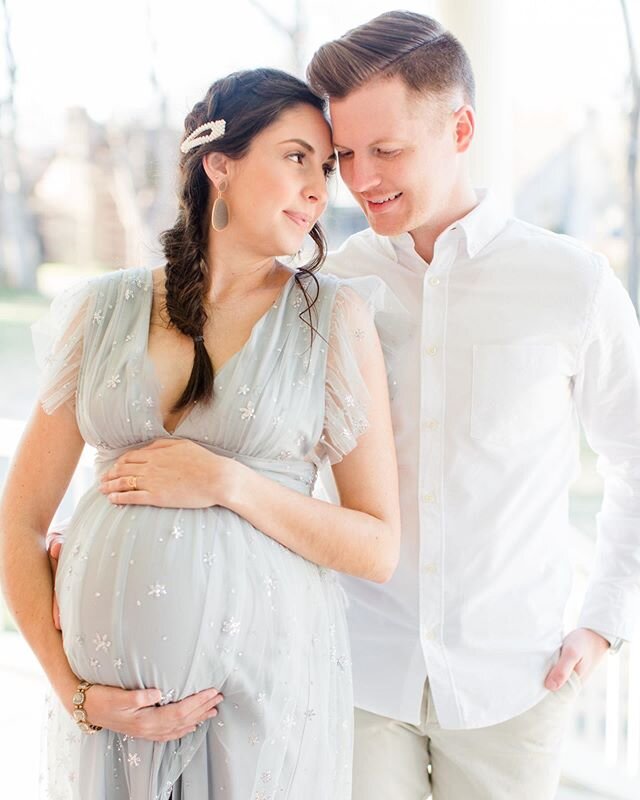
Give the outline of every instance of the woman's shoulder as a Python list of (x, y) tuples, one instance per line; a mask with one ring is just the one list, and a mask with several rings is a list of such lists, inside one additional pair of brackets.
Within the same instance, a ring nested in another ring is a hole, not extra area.
[(110, 271), (79, 280), (64, 289), (54, 297), (47, 316), (51, 322), (55, 320), (58, 325), (63, 327), (73, 321), (77, 321), (84, 315), (94, 314), (98, 323), (100, 317), (105, 315), (108, 309), (113, 309), (119, 294), (125, 299), (132, 299), (136, 291), (147, 292), (150, 286), (149, 270), (142, 268), (134, 268)]
[[(384, 293), (384, 283), (378, 278), (371, 276), (363, 278), (341, 278), (327, 272), (316, 272), (314, 273), (304, 273), (301, 278), (307, 297), (315, 298), (314, 306), (317, 313), (332, 318), (336, 316), (355, 315), (366, 315), (373, 316), (379, 306), (381, 297)], [(294, 298), (293, 306), (300, 302)], [(317, 288), (316, 294), (314, 283)]]
[(326, 306), (334, 312), (341, 310), (363, 310), (374, 287), (370, 284), (365, 287), (360, 279), (342, 278), (330, 273), (320, 272), (316, 274), (320, 290), (320, 295), (323, 299)]
[(373, 296), (384, 292), (387, 287), (379, 277), (372, 275), (357, 277), (341, 277), (331, 273), (322, 271), (315, 274), (321, 288), (326, 294), (337, 297), (340, 302), (346, 302), (358, 306), (363, 303), (368, 304)]
[(97, 279), (102, 288), (111, 288), (124, 291), (128, 289), (133, 292), (137, 289), (144, 292), (149, 291), (153, 284), (153, 274), (157, 270), (143, 267), (131, 267), (129, 268), (123, 268), (108, 272), (104, 274)]
[(311, 292), (315, 297), (315, 287), (317, 287), (318, 301), (324, 304), (328, 302), (331, 306), (336, 293), (340, 286), (341, 281), (333, 275), (319, 271), (313, 272), (302, 270), (298, 272), (298, 283), (302, 285), (307, 292)]
[(307, 303), (311, 304), (316, 321), (321, 325), (321, 320), (329, 320), (335, 303), (336, 295), (340, 283), (334, 276), (318, 272), (313, 272), (302, 270), (296, 274), (292, 294), (291, 306), (301, 312)]
[(93, 328), (97, 330), (105, 327), (105, 323), (115, 319), (124, 319), (122, 309), (129, 309), (131, 314), (137, 315), (140, 308), (152, 291), (153, 283), (151, 270), (144, 268), (127, 268), (107, 272), (89, 281), (86, 289), (93, 302), (91, 303)]
[(145, 294), (151, 290), (153, 286), (152, 270), (141, 267), (133, 267), (110, 271), (91, 279), (88, 285), (98, 299), (107, 299), (111, 302), (115, 299), (121, 299), (126, 302), (134, 299), (139, 293)]
[(108, 271), (88, 278), (73, 285), (67, 293), (79, 293), (89, 297), (93, 297), (99, 300), (107, 297), (111, 300), (119, 294), (123, 295), (124, 299), (131, 299), (137, 291), (148, 292), (152, 285), (151, 270), (144, 268), (124, 268)]

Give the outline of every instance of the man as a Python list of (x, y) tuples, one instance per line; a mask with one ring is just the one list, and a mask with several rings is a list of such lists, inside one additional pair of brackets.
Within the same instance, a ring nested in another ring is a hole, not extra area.
[[(356, 705), (354, 800), (421, 800), (432, 792), (434, 800), (541, 800), (554, 797), (559, 778), (561, 744), (576, 693), (605, 651), (630, 638), (636, 614), (640, 571), (640, 335), (632, 304), (604, 259), (573, 241), (504, 216), (489, 195), (473, 190), (467, 164), (475, 127), (473, 74), (463, 46), (431, 18), (398, 10), (380, 16), (319, 49), (307, 70), (311, 86), (328, 97), (341, 175), (368, 219), (370, 229), (352, 236), (327, 266), (340, 276), (380, 275), (411, 312), (415, 327), (397, 370), (398, 389), (393, 409), (401, 484), (403, 545), (400, 565), (391, 583), (379, 586), (348, 578)], [(601, 460), (606, 495), (599, 520), (597, 561), (577, 627), (563, 639), (562, 619), (571, 579), (567, 554), (568, 490), (578, 467), (578, 419)]]

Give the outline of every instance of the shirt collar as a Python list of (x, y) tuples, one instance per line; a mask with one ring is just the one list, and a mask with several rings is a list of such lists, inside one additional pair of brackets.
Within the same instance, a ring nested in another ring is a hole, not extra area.
[(471, 210), (468, 214), (456, 223), (464, 232), (468, 258), (473, 258), (504, 229), (507, 221), (507, 214), (499, 206), (492, 192), (486, 189), (475, 190), (479, 200), (475, 208)]
[[(507, 215), (498, 205), (491, 191), (486, 189), (477, 189), (478, 204), (467, 214), (462, 218), (454, 222), (440, 234), (436, 242), (454, 237), (463, 239), (467, 256), (473, 258), (503, 229), (507, 221)], [(376, 236), (382, 248), (397, 262), (401, 254), (408, 255), (418, 258), (413, 240), (410, 233), (406, 232), (396, 236), (390, 237)]]

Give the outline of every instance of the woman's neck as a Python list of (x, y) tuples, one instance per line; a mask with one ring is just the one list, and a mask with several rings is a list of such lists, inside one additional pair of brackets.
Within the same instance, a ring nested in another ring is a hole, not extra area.
[(248, 252), (243, 249), (227, 245), (218, 241), (214, 242), (210, 241), (207, 248), (207, 262), (210, 279), (207, 295), (207, 302), (214, 304), (222, 304), (228, 300), (244, 296), (270, 285), (274, 276), (282, 267), (273, 256), (263, 257)]

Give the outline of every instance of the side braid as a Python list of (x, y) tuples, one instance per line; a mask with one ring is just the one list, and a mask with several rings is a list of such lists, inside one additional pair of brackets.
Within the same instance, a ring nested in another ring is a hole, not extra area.
[[(211, 187), (202, 162), (205, 155), (216, 151), (235, 161), (241, 159), (247, 154), (254, 138), (275, 121), (288, 109), (306, 105), (325, 113), (325, 103), (300, 80), (279, 70), (261, 68), (232, 74), (213, 83), (203, 99), (195, 105), (185, 120), (185, 138), (200, 126), (218, 119), (224, 119), (226, 123), (224, 135), (185, 152), (179, 159), (179, 208), (175, 225), (160, 236), (166, 262), (166, 311), (171, 325), (193, 340), (195, 355), (192, 369), (187, 386), (172, 410), (176, 412), (198, 401), (207, 402), (213, 398), (214, 371), (203, 337), (207, 316), (205, 301), (211, 278), (206, 260), (210, 223)], [(296, 277), (308, 303), (300, 317), (314, 332), (312, 309), (317, 299), (318, 287), (313, 272), (321, 266), (326, 253), (326, 241), (318, 223), (309, 233), (316, 246), (316, 253)], [(301, 278), (306, 274), (315, 279), (315, 297), (310, 296)]]
[(204, 343), (203, 335), (207, 317), (204, 301), (209, 281), (205, 258), (207, 240), (203, 220), (207, 220), (208, 185), (202, 164), (195, 162), (192, 179), (183, 183), (177, 220), (173, 228), (162, 233), (161, 240), (166, 260), (165, 301), (170, 323), (187, 336), (193, 338), (195, 353), (193, 366), (187, 385), (172, 411), (177, 411), (190, 405), (201, 398), (210, 398), (213, 393), (214, 372), (212, 363)]

